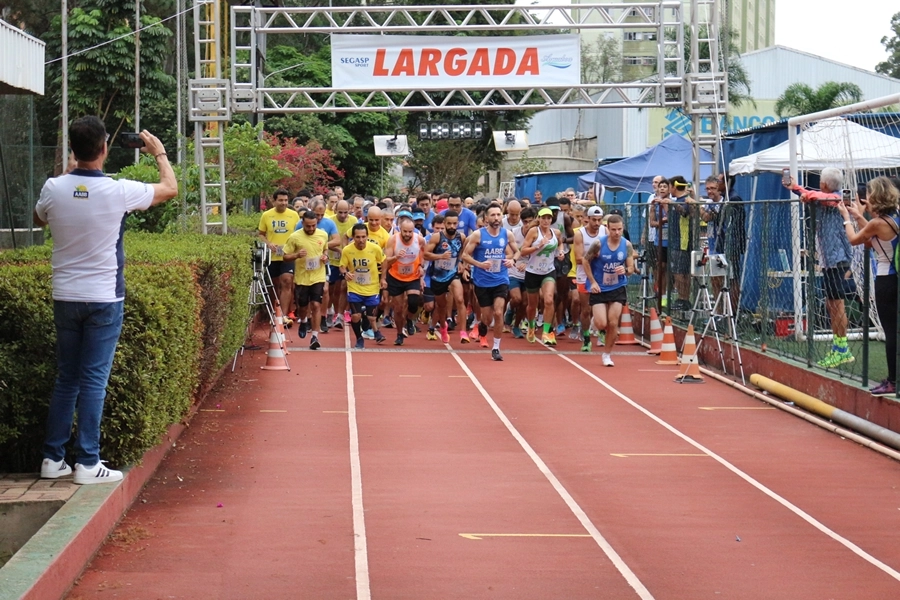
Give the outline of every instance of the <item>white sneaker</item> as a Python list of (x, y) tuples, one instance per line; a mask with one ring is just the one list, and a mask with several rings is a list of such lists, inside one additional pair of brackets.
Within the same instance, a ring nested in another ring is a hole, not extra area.
[(57, 462), (45, 457), (42, 462), (41, 469), (41, 478), (48, 478), (53, 479), (63, 477), (72, 474), (72, 468), (63, 460)]
[(613, 367), (614, 363), (612, 359), (610, 354), (606, 353), (602, 353), (602, 361), (603, 365), (609, 367)]
[(77, 463), (75, 464), (74, 475), (74, 483), (82, 485), (104, 483), (110, 483), (122, 480), (124, 475), (120, 471), (109, 469), (103, 465), (103, 461), (99, 461), (94, 467), (89, 468)]
[(374, 340), (375, 338), (373, 330), (369, 329), (362, 332), (362, 338), (366, 339), (367, 340)]

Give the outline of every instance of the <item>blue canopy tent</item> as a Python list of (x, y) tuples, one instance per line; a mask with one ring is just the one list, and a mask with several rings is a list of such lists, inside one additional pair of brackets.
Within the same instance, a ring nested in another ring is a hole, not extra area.
[(553, 172), (529, 173), (515, 176), (514, 194), (516, 198), (526, 197), (532, 199), (536, 190), (542, 192), (543, 197), (547, 198), (570, 187), (581, 190), (578, 181), (579, 177), (584, 175), (586, 171), (560, 171)]

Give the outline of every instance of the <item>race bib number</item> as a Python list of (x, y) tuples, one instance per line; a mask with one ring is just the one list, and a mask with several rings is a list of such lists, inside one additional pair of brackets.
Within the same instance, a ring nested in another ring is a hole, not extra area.
[(490, 267), (489, 272), (494, 273), (500, 273), (502, 266), (502, 259), (489, 259)]
[(614, 273), (604, 273), (603, 275), (602, 284), (605, 286), (610, 286), (615, 285), (619, 283), (619, 275), (613, 272)]
[(456, 268), (455, 261), (451, 259), (441, 259), (434, 262), (436, 268), (443, 271), (451, 271)]
[(398, 273), (403, 276), (408, 276), (414, 274), (414, 269), (413, 265), (402, 264), (398, 266)]
[(320, 257), (316, 256), (317, 257), (306, 257), (306, 264), (305, 269), (311, 271), (316, 270), (320, 268)]
[(357, 272), (355, 278), (357, 284), (362, 285), (367, 285), (371, 283), (371, 273), (367, 272)]
[(544, 273), (548, 272), (554, 269), (554, 257), (542, 257), (544, 256), (538, 258), (535, 265), (535, 269)]
[(340, 261), (342, 254), (340, 250), (335, 250), (332, 249), (328, 250), (328, 255), (331, 261)]

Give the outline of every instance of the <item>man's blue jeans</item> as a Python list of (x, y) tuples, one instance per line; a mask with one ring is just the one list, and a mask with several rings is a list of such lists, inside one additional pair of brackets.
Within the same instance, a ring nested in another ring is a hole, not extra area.
[(54, 301), (54, 321), (57, 333), (57, 355), (58, 373), (49, 407), (46, 438), (43, 450), (43, 456), (57, 462), (65, 457), (64, 446), (71, 437), (74, 414), (77, 408), (78, 428), (75, 450), (77, 463), (90, 468), (99, 462), (100, 425), (108, 381), (118, 340), (122, 327), (124, 302), (98, 303)]

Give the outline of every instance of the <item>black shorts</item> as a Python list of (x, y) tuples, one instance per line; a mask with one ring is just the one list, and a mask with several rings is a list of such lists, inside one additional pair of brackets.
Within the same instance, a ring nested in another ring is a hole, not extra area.
[(388, 273), (386, 277), (388, 295), (393, 298), (402, 295), (406, 292), (421, 292), (421, 280), (417, 279), (408, 282), (398, 280)]
[(310, 302), (321, 303), (323, 299), (325, 286), (325, 282), (320, 282), (309, 286), (299, 285), (295, 285), (295, 297), (298, 307), (304, 307), (309, 306)]
[(690, 251), (677, 249), (669, 249), (668, 256), (669, 260), (668, 261), (670, 272), (677, 275), (686, 275), (690, 273)]
[(823, 278), (825, 297), (832, 300), (842, 300), (856, 293), (856, 285), (851, 273), (849, 271), (849, 267), (846, 263), (842, 263), (835, 267), (823, 269)]
[(474, 289), (475, 296), (478, 303), (479, 307), (483, 308), (492, 307), (496, 298), (500, 298), (507, 299), (509, 288), (508, 284), (501, 284), (493, 287), (480, 287), (476, 285)]
[(572, 268), (571, 256), (569, 252), (566, 252), (562, 258), (555, 259), (554, 263), (556, 268), (555, 275), (557, 279), (567, 278)]
[(341, 272), (339, 266), (328, 264), (328, 284), (336, 284), (346, 280)]
[(554, 271), (541, 275), (536, 274), (526, 271), (524, 281), (524, 286), (527, 293), (537, 293), (542, 287), (545, 281), (552, 281), (555, 283), (557, 275)]
[(441, 296), (449, 292), (449, 289), (453, 281), (459, 279), (459, 274), (457, 273), (449, 280), (445, 282), (440, 282), (433, 279), (431, 281), (431, 286), (430, 286), (434, 296)]
[(619, 303), (624, 305), (627, 301), (627, 290), (626, 285), (611, 291), (598, 293), (600, 294), (591, 293), (589, 299), (590, 305)]
[(288, 261), (280, 260), (278, 261), (272, 261), (268, 266), (268, 272), (273, 281), (278, 279), (281, 275), (294, 273), (295, 261)]
[(422, 291), (422, 300), (424, 304), (433, 303), (435, 298), (432, 286), (425, 286)]

